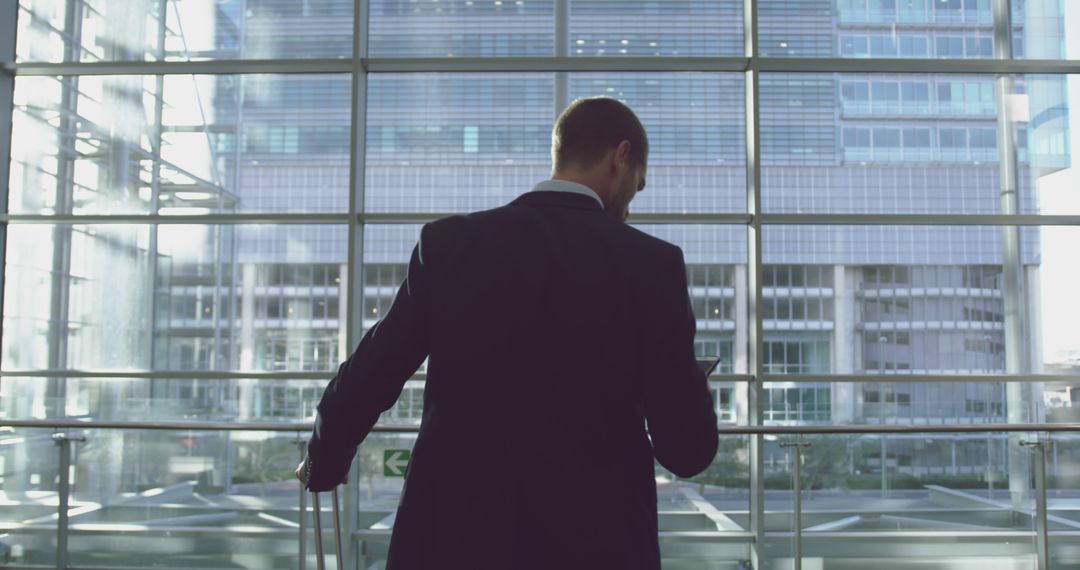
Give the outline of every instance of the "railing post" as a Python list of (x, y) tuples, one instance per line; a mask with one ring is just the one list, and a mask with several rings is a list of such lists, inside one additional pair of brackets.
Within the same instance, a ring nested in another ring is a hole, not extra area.
[(324, 563), (324, 554), (321, 536), (321, 531), (322, 527), (321, 520), (321, 507), (318, 493), (312, 493), (313, 505), (313, 522), (315, 529), (315, 542), (317, 561), (317, 570), (325, 570)]
[(1036, 522), (1036, 541), (1038, 564), (1039, 570), (1049, 570), (1048, 528), (1047, 494), (1045, 465), (1046, 455), (1046, 445), (1053, 445), (1051, 442), (1020, 440), (1019, 445), (1023, 447), (1031, 447), (1034, 455), (1035, 485), (1035, 493), (1036, 505), (1034, 518)]
[(887, 498), (888, 490), (887, 457), (887, 451), (886, 434), (882, 433), (880, 437), (880, 458), (881, 480), (881, 498), (883, 499)]
[[(306, 570), (306, 540), (307, 524), (306, 519), (307, 499), (307, 495), (304, 482), (300, 482), (299, 489), (299, 515), (298, 519), (299, 527), (298, 570)], [(305, 461), (307, 445), (307, 440), (298, 434), (296, 439), (291, 442), (297, 445), (301, 462)]]
[(811, 442), (798, 441), (796, 442), (782, 442), (778, 444), (782, 448), (792, 448), (794, 453), (792, 474), (793, 478), (794, 503), (793, 520), (794, 570), (801, 570), (802, 554), (802, 536), (801, 497), (801, 467), (802, 449), (810, 447)]
[(58, 498), (57, 547), (56, 564), (57, 570), (65, 570), (68, 566), (68, 538), (70, 490), (70, 474), (72, 462), (71, 455), (71, 442), (85, 442), (87, 438), (63, 433), (54, 433), (52, 439), (59, 449)]
[(341, 537), (342, 536), (340, 520), (340, 509), (338, 493), (338, 487), (334, 487), (331, 491), (332, 495), (333, 520), (335, 536), (335, 546), (336, 564), (338, 568), (343, 568), (344, 559), (343, 558), (343, 549)]

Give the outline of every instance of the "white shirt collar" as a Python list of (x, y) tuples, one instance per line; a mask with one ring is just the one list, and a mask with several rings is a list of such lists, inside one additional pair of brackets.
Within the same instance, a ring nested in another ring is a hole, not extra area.
[(603, 207), (603, 202), (597, 193), (590, 188), (584, 185), (570, 181), (554, 179), (550, 179), (542, 181), (535, 185), (532, 191), (549, 191), (575, 193), (592, 197)]

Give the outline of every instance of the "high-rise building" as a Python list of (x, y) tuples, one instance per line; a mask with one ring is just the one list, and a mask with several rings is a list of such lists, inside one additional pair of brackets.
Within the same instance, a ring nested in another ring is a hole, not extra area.
[[(4, 285), (3, 370), (52, 371), (40, 377), (2, 378), (0, 417), (117, 420), (308, 421), (324, 385), (357, 338), (389, 310), (423, 219), (503, 205), (550, 175), (550, 128), (559, 111), (574, 98), (601, 95), (622, 99), (639, 114), (651, 137), (647, 188), (632, 204), (632, 223), (683, 248), (697, 327), (696, 351), (723, 360), (711, 381), (719, 418), (725, 426), (750, 423), (751, 332), (761, 318), (762, 425), (1012, 423), (1045, 421), (1047, 410), (1041, 382), (949, 381), (948, 376), (1043, 373), (1040, 227), (1034, 226), (861, 223), (859, 216), (1040, 214), (1042, 192), (1074, 168), (1068, 76), (920, 71), (914, 60), (1066, 59), (1065, 7), (1057, 0), (1012, 0), (1010, 45), (1000, 45), (992, 0), (757, 0), (760, 58), (852, 61), (851, 70), (761, 71), (751, 89), (741, 69), (710, 64), (743, 57), (743, 1), (457, 0), (371, 0), (364, 3), (365, 69), (355, 68), (353, 0), (19, 1), (17, 54), (20, 62), (149, 63), (270, 61), (256, 72), (217, 73), (210, 64), (189, 74), (72, 73), (17, 79), (8, 212), (61, 218), (52, 223), (8, 226)], [(280, 458), (260, 464), (263, 442), (204, 432), (101, 431), (86, 448), (76, 488), (109, 503), (156, 485), (188, 482), (219, 490), (280, 475)], [(1008, 477), (1007, 437), (944, 437), (850, 438), (841, 476), (883, 474)], [(58, 469), (47, 434), (0, 454), (3, 489), (13, 496), (51, 488)], [(822, 224), (797, 218), (761, 229), (761, 282), (755, 285), (746, 225), (748, 198), (748, 90), (759, 136), (760, 186), (753, 188), (765, 213), (834, 217)], [(417, 426), (422, 414), (423, 368), (383, 420)], [(788, 451), (766, 443), (765, 473), (788, 473)], [(682, 67), (620, 70), (618, 61), (679, 59)], [(554, 72), (528, 59), (601, 62)], [(295, 451), (281, 433), (268, 442), (291, 462)], [(908, 63), (882, 72), (858, 63), (894, 59)], [(146, 381), (107, 371), (154, 370)], [(444, 70), (423, 66), (430, 58), (447, 62)]]

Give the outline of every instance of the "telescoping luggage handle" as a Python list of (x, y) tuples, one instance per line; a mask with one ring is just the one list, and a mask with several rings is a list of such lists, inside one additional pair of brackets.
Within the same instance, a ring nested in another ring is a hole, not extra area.
[[(326, 570), (325, 557), (323, 547), (323, 542), (319, 493), (312, 490), (313, 506), (312, 512), (315, 532), (315, 542), (317, 557), (317, 566), (318, 570)], [(337, 570), (343, 570), (343, 565), (340, 520), (340, 513), (337, 489), (336, 487), (330, 491), (332, 495), (332, 510), (334, 531), (336, 562), (336, 566)]]

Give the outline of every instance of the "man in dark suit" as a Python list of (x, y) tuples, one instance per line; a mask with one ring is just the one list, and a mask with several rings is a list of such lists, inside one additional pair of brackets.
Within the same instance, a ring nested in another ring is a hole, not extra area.
[(296, 473), (311, 490), (329, 490), (343, 480), (358, 446), (424, 359), (429, 358), (421, 427), (412, 454), (392, 536), (388, 569), (659, 569), (654, 458), (677, 476), (690, 477), (706, 469), (716, 453), (718, 436), (712, 399), (693, 352), (694, 324), (681, 249), (624, 224), (631, 199), (644, 187), (648, 146), (644, 128), (630, 109), (612, 98), (577, 100), (559, 117), (553, 132), (553, 177), (504, 207), (430, 222), (422, 230), (404, 281), (390, 311), (365, 337), (328, 386), (319, 405), (307, 461)]

